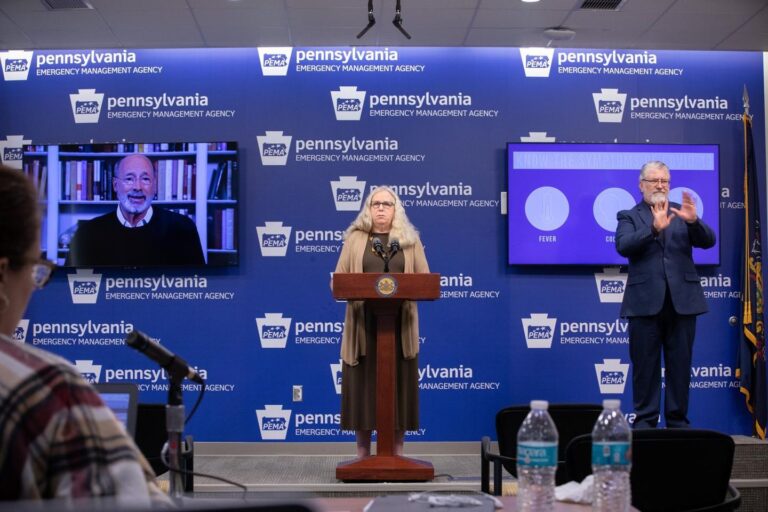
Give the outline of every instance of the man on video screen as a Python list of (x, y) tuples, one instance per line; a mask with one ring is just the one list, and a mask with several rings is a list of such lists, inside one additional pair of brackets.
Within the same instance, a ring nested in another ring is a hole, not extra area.
[(117, 210), (81, 223), (72, 239), (66, 262), (67, 266), (153, 266), (204, 265), (204, 258), (198, 233), (194, 222), (186, 216), (152, 205), (152, 201), (156, 193), (157, 179), (154, 167), (150, 159), (140, 154), (133, 154), (125, 157), (117, 164), (112, 184), (118, 199)]

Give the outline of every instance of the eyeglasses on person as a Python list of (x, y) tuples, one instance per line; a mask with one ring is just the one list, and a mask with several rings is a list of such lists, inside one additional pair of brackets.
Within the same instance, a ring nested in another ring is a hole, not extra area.
[(56, 267), (54, 263), (44, 259), (39, 259), (34, 262), (31, 271), (31, 276), (33, 284), (37, 289), (42, 289), (49, 281)]
[(142, 186), (150, 186), (152, 182), (152, 177), (144, 175), (138, 178), (133, 176), (129, 176), (124, 178), (115, 178), (121, 182), (125, 185), (129, 187), (134, 187), (138, 181)]
[(658, 185), (665, 186), (669, 185), (670, 181), (669, 179), (663, 178), (650, 179), (646, 178), (642, 178), (642, 181), (653, 185)]
[(395, 203), (390, 201), (376, 201), (371, 203), (371, 207), (374, 209), (383, 208), (388, 209), (393, 208)]

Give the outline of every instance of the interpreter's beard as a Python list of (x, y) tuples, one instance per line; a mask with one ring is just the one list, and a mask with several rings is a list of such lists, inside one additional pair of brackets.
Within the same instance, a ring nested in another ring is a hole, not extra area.
[(654, 205), (662, 203), (666, 201), (667, 199), (667, 195), (663, 192), (655, 192), (651, 195), (650, 200), (651, 204)]
[[(145, 212), (151, 204), (151, 201), (145, 194), (133, 192), (134, 193), (127, 193), (124, 197), (119, 198), (121, 206), (126, 213), (137, 214)], [(135, 201), (140, 199), (140, 202)]]

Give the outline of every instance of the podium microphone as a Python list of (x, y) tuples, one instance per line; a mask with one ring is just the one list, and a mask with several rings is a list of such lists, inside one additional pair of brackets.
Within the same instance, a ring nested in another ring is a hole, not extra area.
[(383, 258), (385, 258), (385, 256), (383, 244), (380, 238), (376, 237), (375, 236), (372, 240), (372, 244), (373, 248), (377, 255), (378, 255)]
[(389, 258), (390, 260), (395, 257), (395, 256), (400, 250), (400, 245), (398, 240), (393, 238), (390, 242), (390, 251)]
[(205, 383), (201, 376), (182, 358), (174, 354), (159, 344), (153, 341), (146, 335), (138, 330), (134, 330), (126, 337), (125, 342), (128, 346), (138, 351), (143, 353), (149, 358), (157, 363), (168, 372), (169, 375), (177, 375), (180, 377), (185, 377), (200, 384)]

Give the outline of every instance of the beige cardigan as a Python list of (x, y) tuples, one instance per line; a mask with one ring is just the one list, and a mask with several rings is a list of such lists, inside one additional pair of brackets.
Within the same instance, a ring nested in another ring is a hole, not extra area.
[[(346, 364), (353, 366), (358, 365), (358, 358), (365, 356), (365, 321), (363, 309), (363, 301), (348, 301), (345, 314), (345, 319), (341, 347), (341, 357)], [(340, 273), (362, 273), (362, 263), (367, 244), (369, 233), (357, 230), (349, 235), (342, 248), (335, 272)], [(419, 336), (417, 303), (410, 301), (403, 301), (401, 315), (402, 319), (401, 328), (402, 348), (404, 359), (413, 359), (419, 352)], [(429, 268), (421, 241), (417, 239), (416, 244), (403, 248), (405, 262), (404, 273), (429, 273)]]

